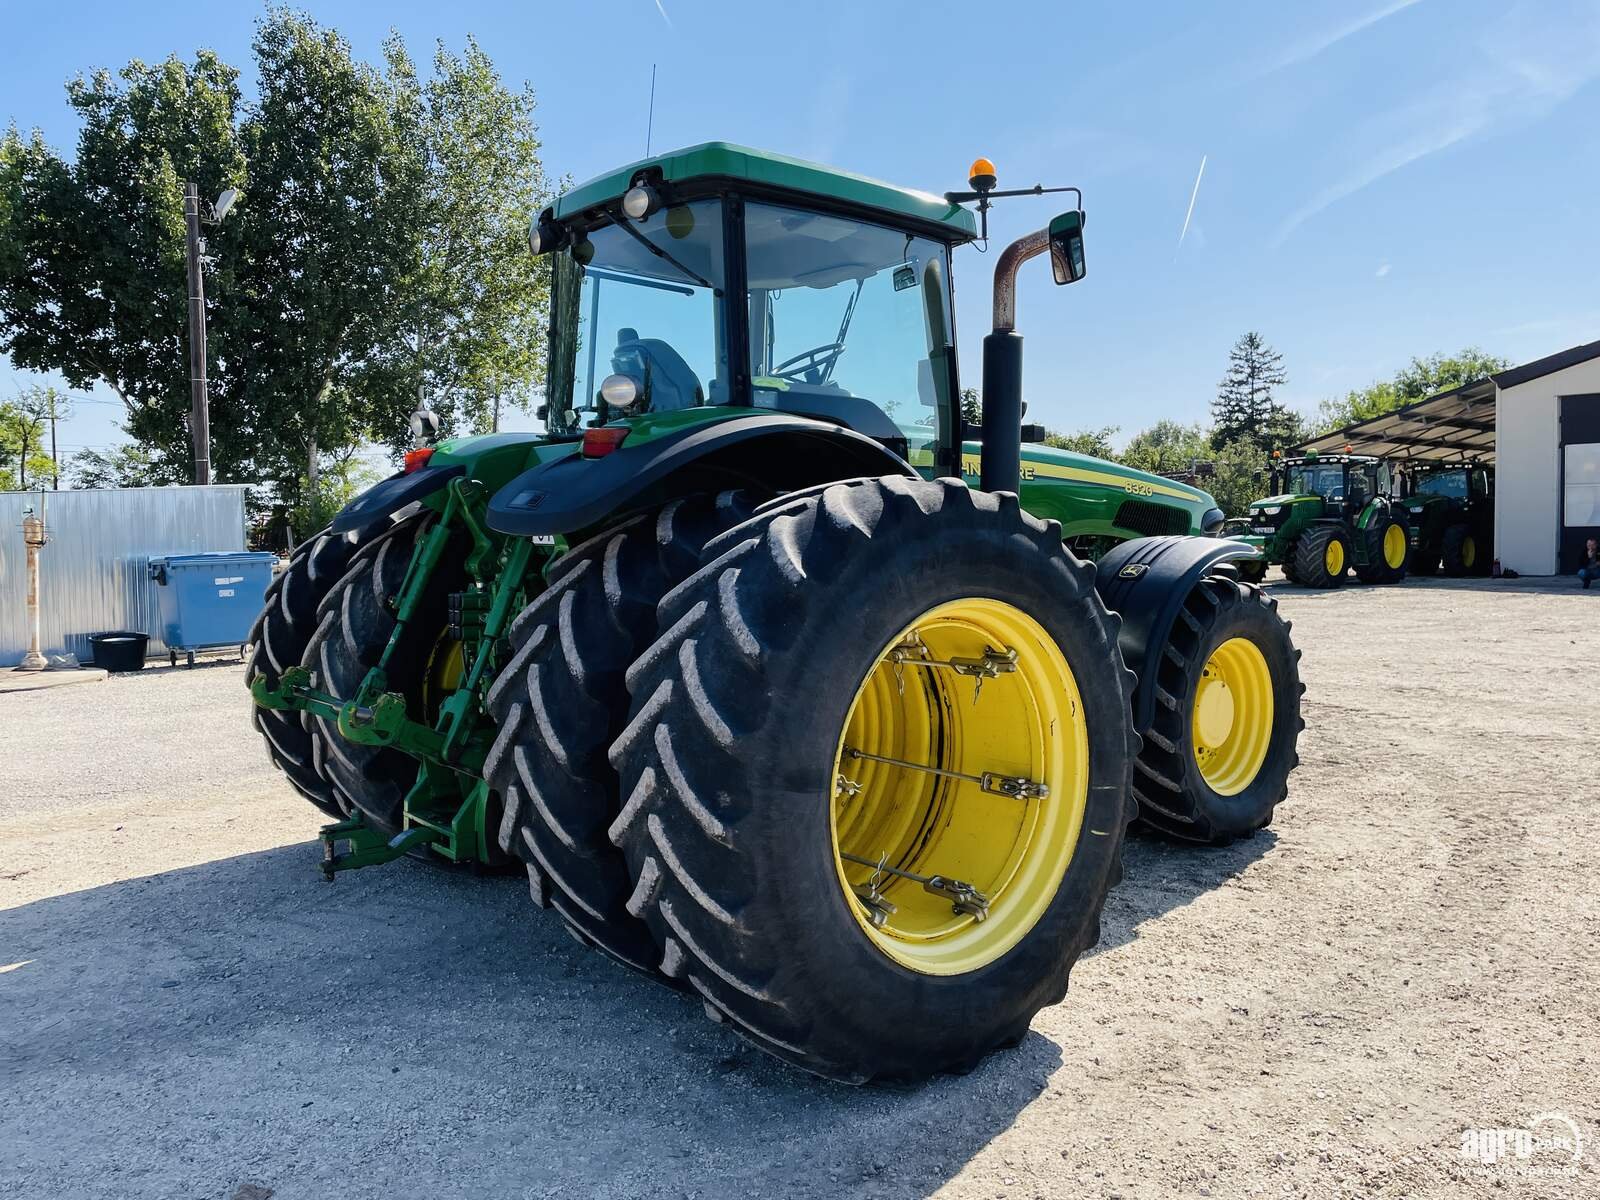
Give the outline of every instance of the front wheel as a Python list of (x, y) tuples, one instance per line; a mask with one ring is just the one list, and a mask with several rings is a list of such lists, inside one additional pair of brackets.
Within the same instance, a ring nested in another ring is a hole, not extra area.
[(1341, 586), (1352, 556), (1350, 537), (1343, 527), (1335, 525), (1320, 525), (1309, 528), (1296, 544), (1294, 555), (1294, 579), (1299, 585), (1316, 588), (1328, 588)]
[(707, 547), (707, 564), (661, 604), (662, 634), (628, 671), (633, 716), (610, 751), (626, 801), (611, 831), (637, 883), (627, 907), (645, 919), (661, 950), (661, 970), (700, 993), (710, 1014), (768, 1052), (823, 1076), (854, 1082), (966, 1069), (993, 1048), (1020, 1040), (1037, 1010), (1064, 997), (1070, 967), (1097, 939), (1103, 898), (1119, 873), (1134, 741), (1128, 720), (1130, 680), (1090, 568), (1065, 552), (1057, 528), (1025, 515), (1013, 495), (974, 493), (956, 481), (857, 480), (777, 502)]
[(1442, 550), (1444, 573), (1452, 577), (1464, 577), (1478, 573), (1480, 554), (1476, 539), (1468, 525), (1460, 524), (1449, 527), (1445, 532)]
[(1373, 516), (1367, 528), (1359, 532), (1363, 535), (1366, 563), (1357, 566), (1357, 573), (1362, 582), (1373, 584), (1390, 584), (1400, 582), (1406, 574), (1409, 543), (1405, 525), (1388, 513), (1380, 511)]
[(1184, 600), (1157, 671), (1155, 721), (1147, 732), (1136, 764), (1134, 791), (1144, 823), (1176, 839), (1222, 845), (1270, 824), (1277, 804), (1286, 797), (1288, 775), (1298, 765), (1297, 740), (1302, 727), (1299, 653), (1290, 640), (1290, 624), (1277, 614), (1277, 600), (1258, 589), (1215, 575), (1201, 580)]

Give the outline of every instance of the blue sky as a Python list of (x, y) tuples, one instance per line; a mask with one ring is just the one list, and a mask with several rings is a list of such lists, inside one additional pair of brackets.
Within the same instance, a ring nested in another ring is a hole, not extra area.
[[(966, 164), (980, 152), (997, 162), (1002, 187), (1073, 183), (1085, 189), (1089, 278), (1057, 290), (1044, 267), (1026, 272), (1019, 299), (1031, 417), (1060, 428), (1116, 424), (1124, 437), (1161, 418), (1203, 420), (1233, 339), (1256, 328), (1285, 355), (1288, 400), (1300, 407), (1390, 374), (1411, 356), (1475, 343), (1520, 362), (1600, 335), (1600, 2), (1497, 4), (1468, 0), (1352, 0), (1339, 4), (1172, 4), (694, 3), (689, 0), (597, 0), (584, 4), (317, 2), (308, 7), (370, 57), (392, 25), (422, 58), (437, 37), (456, 47), (473, 32), (509, 78), (535, 85), (548, 169), (580, 179), (643, 154), (651, 62), (658, 64), (654, 148), (720, 138), (778, 150), (934, 191), (963, 186)], [(244, 67), (256, 9), (240, 4), (7, 3), (0, 55), (0, 119), (38, 127), (69, 151), (75, 134), (61, 85), (76, 71), (208, 46)], [(992, 261), (967, 250), (957, 258), (958, 324), (965, 378), (976, 382)], [(86, 403), (61, 437), (69, 448), (118, 441), (113, 403)], [(999, 207), (992, 225), (998, 242), (1044, 224), (1054, 210), (1045, 198)], [(0, 391), (26, 378), (0, 362)]]

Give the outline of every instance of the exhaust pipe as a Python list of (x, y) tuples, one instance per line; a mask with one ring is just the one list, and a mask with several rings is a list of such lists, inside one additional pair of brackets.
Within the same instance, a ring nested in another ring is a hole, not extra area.
[(1016, 240), (1003, 251), (996, 265), (994, 281), (993, 331), (983, 339), (982, 396), (982, 452), (979, 487), (986, 491), (1019, 491), (1022, 406), (1022, 336), (1015, 331), (1015, 282), (1021, 264), (1047, 250), (1051, 244), (1049, 230), (1039, 230)]

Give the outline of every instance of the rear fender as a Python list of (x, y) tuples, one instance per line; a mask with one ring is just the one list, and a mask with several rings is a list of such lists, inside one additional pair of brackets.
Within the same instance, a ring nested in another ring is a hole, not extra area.
[(836, 425), (798, 416), (750, 410), (750, 415), (696, 425), (591, 459), (577, 454), (524, 471), (496, 493), (487, 508), (487, 525), (497, 532), (511, 536), (566, 535), (593, 528), (619, 516), (688, 493), (747, 487), (770, 492), (784, 492), (831, 481), (869, 476), (899, 475), (920, 478), (907, 462), (873, 439)]
[(460, 465), (436, 467), (423, 467), (408, 473), (399, 473), (382, 481), (355, 498), (334, 517), (330, 529), (335, 533), (343, 533), (361, 529), (390, 516), (410, 504), (424, 499), (445, 488), (452, 479), (465, 474), (465, 467)]
[(1258, 549), (1238, 541), (1209, 538), (1168, 536), (1136, 539), (1117, 545), (1097, 562), (1096, 589), (1105, 605), (1123, 619), (1118, 641), (1125, 663), (1138, 676), (1132, 705), (1135, 729), (1142, 736), (1154, 722), (1156, 699), (1154, 681), (1162, 654), (1184, 601), (1196, 584), (1218, 564), (1234, 560), (1258, 558)]

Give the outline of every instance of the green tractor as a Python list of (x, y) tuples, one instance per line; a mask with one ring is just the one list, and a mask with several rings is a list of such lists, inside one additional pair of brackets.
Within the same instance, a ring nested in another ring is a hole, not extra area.
[(412, 855), (488, 868), (517, 865), (578, 940), (688, 994), (757, 1047), (823, 1076), (858, 1082), (962, 1069), (1023, 1036), (1036, 1010), (1063, 999), (1071, 966), (1095, 941), (1130, 819), (1195, 842), (1224, 843), (1268, 824), (1298, 757), (1299, 657), (1271, 599), (1235, 575), (1249, 548), (1214, 536), (1223, 516), (1204, 492), (1088, 457), (1024, 445), (1014, 279), (1024, 260), (1048, 254), (1060, 284), (1083, 277), (1083, 212), (1075, 208), (996, 255), (993, 330), (984, 341), (982, 430), (963, 425), (950, 293), (953, 252), (987, 235), (987, 212), (998, 193), (992, 167), (975, 163), (970, 190), (934, 197), (777, 156), (714, 142), (642, 161), (570, 190), (533, 222), (529, 244), (554, 267), (544, 435), (466, 436), (423, 446), (293, 555), (257, 624), (249, 680), (267, 750), (304, 795), (335, 819), (323, 832), (326, 874)]
[(1409, 570), (1419, 575), (1431, 575), (1441, 570), (1446, 576), (1458, 577), (1488, 574), (1493, 557), (1494, 499), (1494, 467), (1474, 462), (1452, 463), (1416, 461), (1406, 464), (1400, 474), (1401, 483), (1399, 507), (1408, 525), (1410, 544)]
[(1363, 583), (1394, 584), (1406, 578), (1408, 555), (1408, 530), (1398, 503), (1390, 499), (1391, 469), (1381, 459), (1347, 454), (1322, 454), (1312, 451), (1301, 457), (1271, 459), (1270, 474), (1273, 495), (1250, 503), (1248, 517), (1228, 522), (1227, 535), (1257, 548), (1260, 555), (1238, 567), (1242, 578), (1259, 584), (1269, 565), (1281, 565), (1287, 580), (1312, 588), (1340, 587), (1351, 567)]

